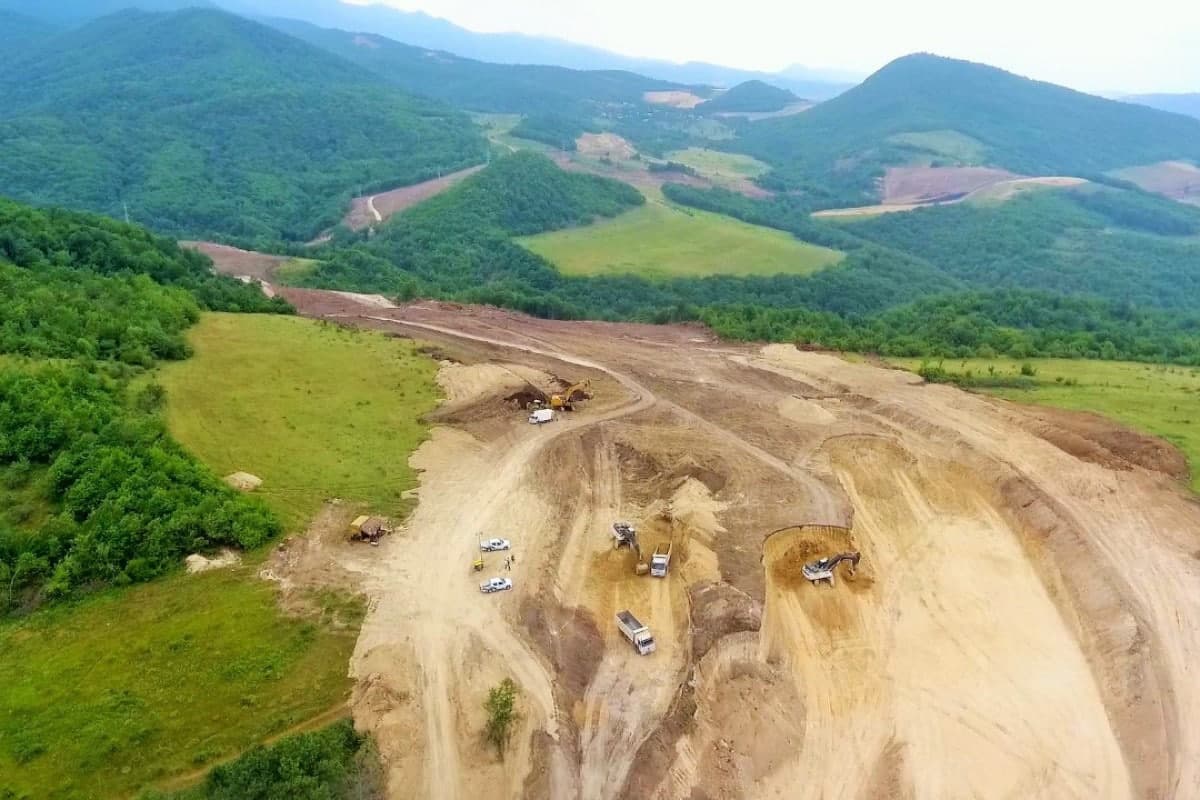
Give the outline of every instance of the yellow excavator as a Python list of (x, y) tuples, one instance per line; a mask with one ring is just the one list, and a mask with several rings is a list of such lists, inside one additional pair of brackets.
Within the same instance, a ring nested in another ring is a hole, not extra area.
[[(585, 380), (571, 385), (561, 394), (555, 394), (550, 397), (550, 407), (555, 410), (573, 410), (575, 402), (582, 399), (587, 399), (585, 392), (590, 386), (590, 380)], [(577, 392), (584, 395), (579, 398), (574, 397)]]

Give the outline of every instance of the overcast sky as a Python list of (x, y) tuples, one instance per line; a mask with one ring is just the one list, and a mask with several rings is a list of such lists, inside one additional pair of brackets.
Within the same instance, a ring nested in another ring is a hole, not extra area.
[(640, 57), (653, 57), (676, 61), (697, 60), (772, 72), (793, 63), (868, 73), (895, 57), (918, 50), (989, 63), (1030, 76), (1090, 91), (1200, 91), (1200, 0), (955, 0), (646, 0), (377, 0), (405, 10), (421, 10), (475, 31), (509, 31), (553, 36)]

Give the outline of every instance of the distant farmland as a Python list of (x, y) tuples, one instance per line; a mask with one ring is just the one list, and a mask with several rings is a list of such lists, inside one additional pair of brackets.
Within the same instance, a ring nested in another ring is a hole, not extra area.
[(523, 245), (554, 263), (564, 273), (578, 275), (633, 273), (662, 278), (719, 274), (744, 275), (800, 274), (812, 272), (834, 264), (843, 257), (842, 252), (801, 242), (787, 233), (748, 224), (724, 216), (691, 209), (682, 209), (654, 199), (643, 206), (597, 224), (518, 239)]

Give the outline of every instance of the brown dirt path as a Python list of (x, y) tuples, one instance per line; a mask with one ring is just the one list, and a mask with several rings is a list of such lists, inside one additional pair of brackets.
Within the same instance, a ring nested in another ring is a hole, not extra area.
[(384, 222), (392, 216), (423, 201), (443, 192), (482, 169), (483, 164), (450, 173), (438, 178), (380, 193), (353, 198), (350, 210), (344, 220), (344, 224), (352, 230), (359, 230)]
[[(1187, 798), (1200, 796), (1200, 685), (1191, 673), (1200, 653), (1200, 504), (1171, 477), (1124, 458), (1120, 471), (1080, 458), (1054, 444), (1054, 417), (918, 381), (912, 375), (788, 347), (721, 344), (702, 328), (537, 320), (499, 310), (428, 303), (391, 308), (377, 297), (281, 289), (303, 313), (430, 340), (460, 357), (453, 405), (412, 462), (424, 471), (418, 509), (406, 527), (359, 564), (372, 603), (351, 669), (359, 681), (354, 718), (378, 736), (395, 797), (631, 798), (906, 797)], [(515, 370), (524, 376), (592, 377), (595, 397), (583, 409), (548, 426), (528, 426), (521, 411), (503, 405)], [(626, 551), (612, 551), (606, 527), (614, 516), (637, 520), (648, 539), (670, 537), (679, 549), (667, 580), (635, 576)], [(521, 685), (523, 720), (502, 763), (479, 740), (485, 691), (507, 675)], [(480, 596), (470, 564), (480, 532), (512, 538), (519, 563), (510, 574), (492, 557), (487, 572), (514, 577), (512, 596)], [(817, 589), (795, 576), (803, 560), (852, 545), (864, 554), (858, 574)], [(641, 659), (615, 634), (611, 614), (623, 606), (636, 611), (660, 636), (660, 652)]]

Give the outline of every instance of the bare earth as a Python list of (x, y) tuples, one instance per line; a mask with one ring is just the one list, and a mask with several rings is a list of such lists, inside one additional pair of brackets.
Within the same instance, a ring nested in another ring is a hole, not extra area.
[(811, 109), (815, 104), (806, 100), (802, 100), (789, 104), (778, 110), (766, 112), (749, 112), (737, 111), (717, 112), (712, 116), (730, 118), (741, 118), (751, 121), (755, 121), (798, 114)]
[(1200, 167), (1181, 161), (1167, 161), (1149, 165), (1127, 168), (1114, 172), (1117, 177), (1130, 181), (1147, 191), (1158, 193), (1181, 202), (1200, 204)]
[(643, 99), (646, 103), (665, 105), (682, 109), (690, 109), (706, 101), (705, 99), (690, 92), (677, 90), (668, 91), (651, 91), (643, 93)]
[(352, 200), (351, 209), (344, 220), (345, 225), (353, 230), (359, 230), (385, 221), (395, 214), (444, 191), (482, 169), (484, 165), (478, 165), (417, 184), (403, 187), (373, 195), (357, 197)]
[[(975, 170), (973, 174), (956, 177), (939, 175), (925, 183), (914, 177), (896, 178), (894, 199), (877, 205), (824, 210), (812, 213), (814, 217), (856, 217), (908, 211), (931, 206), (948, 205), (973, 200), (1005, 201), (1020, 193), (1042, 187), (1061, 188), (1077, 186), (1087, 183), (1085, 179), (1067, 176), (1008, 177), (993, 180), (985, 178), (980, 172), (988, 172), (1003, 176), (1011, 176), (1008, 172), (986, 168), (890, 168), (889, 177), (894, 169), (919, 172)], [(883, 185), (887, 194), (887, 177)], [(917, 193), (905, 195), (904, 192)], [(949, 188), (954, 191), (942, 191)]]
[[(1161, 444), (1090, 417), (1087, 424), (921, 382), (912, 375), (784, 346), (727, 345), (700, 328), (537, 320), (498, 310), (425, 303), (398, 308), (344, 294), (281, 289), (304, 314), (426, 339), (443, 352), (445, 401), (432, 436), (412, 457), (423, 473), (417, 510), (404, 529), (375, 548), (333, 548), (326, 552), (359, 580), (371, 603), (350, 669), (357, 682), (352, 704), (357, 725), (377, 735), (394, 798), (871, 798), (1191, 798), (1200, 796), (1200, 559), (1200, 504), (1146, 455)], [(519, 388), (590, 377), (594, 399), (554, 423), (535, 427), (505, 398)], [(486, 691), (507, 676), (518, 682), (522, 717), (503, 762), (482, 742)], [(614, 518), (638, 522), (644, 549), (671, 539), (676, 553), (666, 580), (634, 575), (631, 553), (613, 550), (608, 529)], [(845, 549), (862, 551), (858, 572), (816, 589), (799, 576), (804, 561)], [(659, 651), (640, 658), (617, 632), (612, 615), (626, 607), (653, 628)], [(498, 554), (489, 554), (483, 575), (470, 570), (480, 534), (512, 538), (518, 563), (507, 573)], [(492, 574), (513, 577), (515, 591), (484, 597), (476, 583)]]

